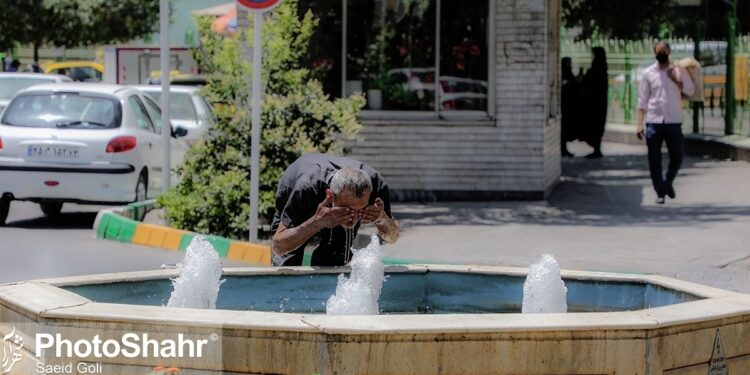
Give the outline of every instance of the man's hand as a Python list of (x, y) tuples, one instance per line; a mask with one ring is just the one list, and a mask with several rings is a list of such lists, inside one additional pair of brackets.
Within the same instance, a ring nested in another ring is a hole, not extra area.
[(370, 205), (363, 210), (361, 214), (361, 220), (363, 224), (367, 224), (372, 223), (381, 218), (385, 214), (384, 207), (384, 203), (381, 198), (376, 198), (376, 199), (373, 205)]
[(319, 204), (316, 212), (312, 220), (321, 228), (330, 228), (338, 226), (355, 219), (355, 214), (351, 209), (344, 207), (332, 207), (332, 201), (329, 196), (326, 196), (325, 200)]
[(645, 136), (645, 131), (644, 124), (641, 122), (637, 124), (637, 137), (639, 140), (643, 140)]

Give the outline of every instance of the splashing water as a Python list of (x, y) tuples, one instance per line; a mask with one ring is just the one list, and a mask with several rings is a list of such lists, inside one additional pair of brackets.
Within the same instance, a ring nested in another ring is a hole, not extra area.
[(381, 259), (380, 243), (377, 235), (373, 235), (370, 244), (365, 248), (353, 251), (353, 255), (350, 265), (352, 270), (348, 279), (343, 273), (338, 278), (338, 283), (335, 294), (328, 299), (326, 306), (326, 312), (330, 315), (379, 315), (378, 301), (384, 280), (384, 266)]
[(567, 303), (566, 301), (567, 289), (561, 277), (561, 273), (559, 265), (554, 257), (549, 254), (544, 254), (539, 262), (532, 264), (529, 268), (529, 272), (523, 287), (523, 296), (522, 313), (563, 313), (567, 312)]
[(173, 291), (167, 304), (168, 307), (198, 308), (205, 309), (215, 309), (220, 285), (224, 282), (220, 279), (222, 272), (221, 265), (218, 254), (210, 243), (202, 236), (196, 236), (187, 248), (183, 263), (179, 266), (180, 272), (178, 277), (172, 280)]

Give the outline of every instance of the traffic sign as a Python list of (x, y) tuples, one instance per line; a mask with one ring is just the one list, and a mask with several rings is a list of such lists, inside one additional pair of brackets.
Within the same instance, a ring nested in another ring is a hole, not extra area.
[(272, 9), (278, 5), (282, 0), (237, 0), (238, 5), (245, 8), (250, 11), (257, 12), (264, 12)]

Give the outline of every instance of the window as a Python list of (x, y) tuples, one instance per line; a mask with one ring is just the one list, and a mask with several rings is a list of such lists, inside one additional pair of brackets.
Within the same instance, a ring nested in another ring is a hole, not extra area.
[(163, 124), (161, 116), (161, 110), (159, 106), (153, 101), (149, 97), (144, 97), (147, 104), (146, 108), (154, 124), (156, 133), (161, 134), (162, 128), (162, 124)]
[(136, 121), (141, 129), (146, 130), (152, 132), (156, 132), (153, 124), (147, 113), (146, 109), (140, 99), (137, 96), (133, 95), (128, 98), (128, 102), (134, 113)]
[(325, 42), (312, 43), (307, 64), (319, 73), (327, 93), (337, 96), (361, 92), (368, 97), (364, 115), (370, 117), (390, 116), (403, 117), (432, 118), (470, 115), (486, 117), (491, 110), (489, 103), (491, 89), (490, 85), (491, 31), (491, 0), (469, 0), (461, 2), (446, 0), (324, 0), (300, 7), (301, 12), (312, 11), (321, 21), (312, 39)]
[[(170, 99), (169, 110), (170, 118), (176, 120), (197, 121), (197, 114), (191, 95), (186, 93), (180, 93), (170, 92), (169, 99)], [(148, 94), (161, 103), (161, 91), (147, 91)]]
[(120, 104), (116, 100), (99, 97), (93, 97), (76, 93), (57, 93), (55, 94), (23, 94), (15, 98), (3, 114), (3, 123), (12, 126), (39, 127), (79, 128), (90, 129), (106, 129), (119, 127), (121, 120)]

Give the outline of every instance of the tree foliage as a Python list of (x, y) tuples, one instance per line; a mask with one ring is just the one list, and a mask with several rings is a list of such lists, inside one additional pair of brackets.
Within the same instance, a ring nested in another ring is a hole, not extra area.
[(0, 14), (0, 49), (7, 50), (17, 45), (30, 45), (34, 47), (35, 60), (38, 60), (38, 49), (47, 45), (68, 47), (87, 46), (123, 42), (148, 35), (155, 31), (159, 17), (159, 0), (120, 0), (116, 1), (96, 0), (0, 0), (1, 9)]
[(584, 39), (595, 35), (599, 35), (610, 38), (639, 39), (649, 35), (656, 35), (661, 27), (670, 25), (673, 21), (673, 8), (676, 4), (676, 0), (563, 0), (563, 21), (567, 27), (580, 27), (581, 32), (580, 38)]
[[(183, 229), (235, 238), (245, 238), (248, 232), (249, 208), (251, 121), (247, 102), (250, 92), (248, 81), (253, 68), (243, 54), (241, 42), (252, 48), (253, 38), (251, 25), (248, 33), (230, 37), (211, 32), (211, 19), (202, 18), (197, 20), (201, 44), (195, 57), (208, 78), (204, 93), (214, 109), (214, 124), (203, 141), (193, 146), (189, 151), (184, 164), (179, 170), (181, 183), (158, 200), (171, 224)], [(359, 111), (365, 102), (363, 97), (355, 96), (331, 100), (323, 91), (321, 83), (312, 77), (311, 71), (301, 66), (308, 48), (309, 41), (317, 22), (309, 11), (300, 17), (297, 12), (297, 0), (287, 0), (265, 17), (263, 33), (263, 81), (265, 85), (265, 96), (262, 103), (262, 131), (260, 169), (260, 215), (267, 217), (273, 213), (274, 197), (278, 182), (285, 168), (298, 157), (308, 152), (328, 152), (341, 154), (345, 151), (342, 139), (354, 137), (361, 126), (358, 121)]]

